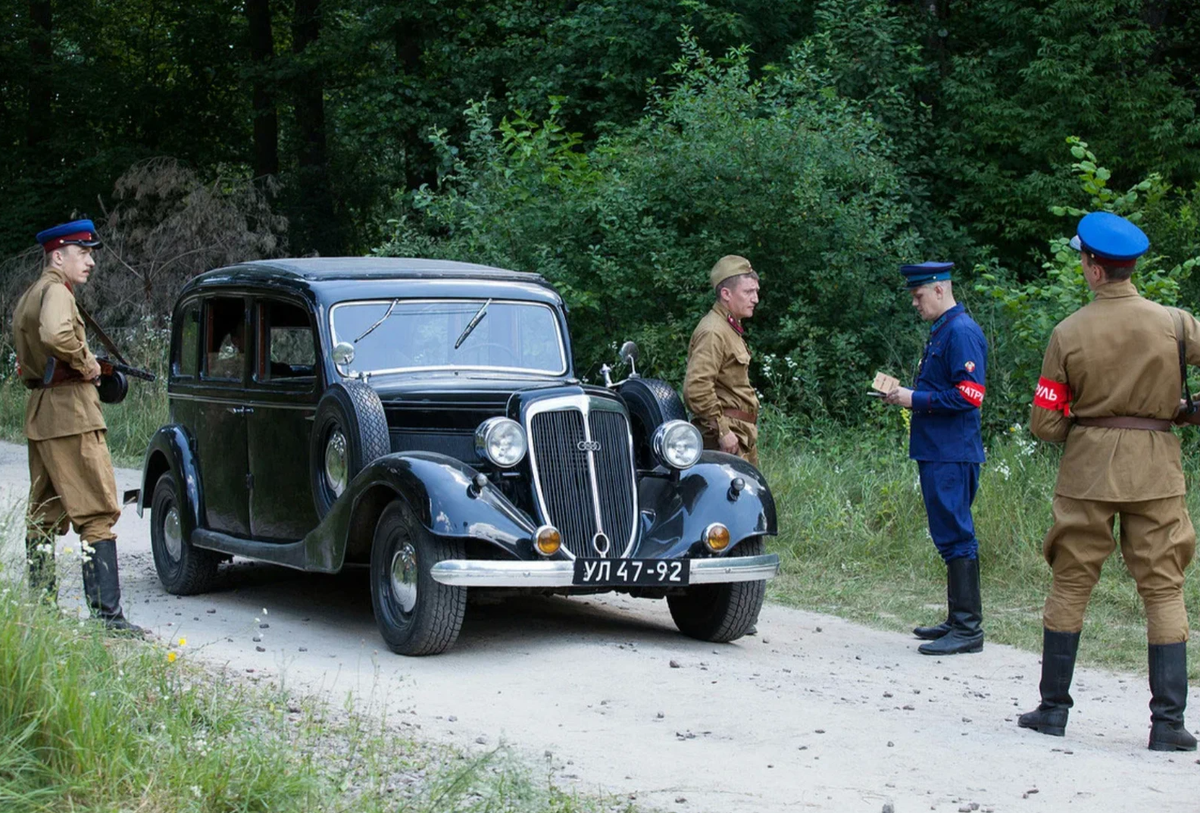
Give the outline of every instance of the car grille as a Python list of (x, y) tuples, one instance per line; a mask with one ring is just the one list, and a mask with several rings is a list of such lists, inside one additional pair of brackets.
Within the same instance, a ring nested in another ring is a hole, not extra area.
[[(575, 407), (537, 411), (530, 421), (530, 455), (536, 469), (540, 508), (544, 521), (558, 528), (563, 537), (563, 545), (573, 556), (592, 558), (602, 556), (592, 544), (601, 529), (610, 541), (607, 557), (620, 557), (627, 551), (633, 534), (636, 506), (628, 420), (624, 413), (605, 409), (581, 410)], [(594, 460), (596, 488), (593, 492), (588, 457)], [(589, 434), (592, 451), (588, 451)], [(597, 528), (597, 512), (601, 523)]]

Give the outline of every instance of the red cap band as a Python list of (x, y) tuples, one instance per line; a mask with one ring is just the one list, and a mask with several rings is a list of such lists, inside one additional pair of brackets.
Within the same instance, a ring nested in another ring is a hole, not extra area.
[(43, 245), (45, 253), (49, 253), (67, 244), (73, 244), (81, 242), (90, 242), (96, 239), (92, 232), (84, 231), (61, 236), (48, 241)]

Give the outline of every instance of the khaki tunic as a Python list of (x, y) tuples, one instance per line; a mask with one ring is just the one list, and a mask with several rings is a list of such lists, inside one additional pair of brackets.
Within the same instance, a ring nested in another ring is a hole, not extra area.
[[(42, 275), (19, 299), (13, 317), (14, 340), (22, 377), (38, 381), (42, 379), (48, 358), (53, 355), (83, 374), (96, 360), (87, 345), (84, 323), (76, 307), (74, 296), (61, 272), (47, 267)], [(32, 390), (28, 398), (24, 430), (28, 439), (38, 441), (106, 428), (96, 387), (84, 382), (65, 384), (48, 389)]]
[(731, 431), (737, 436), (741, 455), (752, 463), (757, 464), (757, 423), (727, 416), (724, 411), (729, 409), (757, 415), (759, 408), (757, 396), (749, 380), (750, 351), (744, 339), (729, 322), (731, 314), (722, 302), (715, 302), (710, 312), (702, 318), (691, 337), (683, 393), (684, 402), (694, 415), (693, 421), (703, 434), (706, 448), (718, 449), (718, 439)]
[(1186, 312), (1158, 305), (1140, 296), (1131, 281), (1109, 283), (1097, 289), (1093, 301), (1061, 322), (1053, 332), (1041, 369), (1042, 379), (1069, 387), (1070, 410), (1033, 406), (1030, 429), (1042, 440), (1066, 443), (1055, 488), (1054, 525), (1043, 542), (1044, 553), (1054, 572), (1054, 583), (1043, 614), (1047, 629), (1072, 632), (1081, 630), (1084, 611), (1105, 559), (1119, 545), (1113, 534), (1114, 518), (1121, 519), (1120, 549), (1145, 603), (1150, 643), (1174, 643), (1188, 638), (1187, 618), (1182, 596), (1183, 572), (1194, 554), (1195, 534), (1186, 507), (1179, 438), (1172, 432), (1077, 425), (1074, 419), (1123, 416), (1171, 419), (1178, 409), (1181, 388), (1176, 328), (1182, 328), (1188, 364), (1200, 364), (1200, 322)]
[[(24, 430), (29, 442), (28, 452), (30, 479), (28, 534), (35, 537), (65, 533), (70, 524), (86, 543), (116, 538), (111, 529), (121, 514), (115, 479), (105, 438), (106, 428), (96, 387), (89, 382), (73, 381), (48, 389), (32, 389), (28, 397)], [(13, 317), (14, 338), (22, 379), (41, 381), (50, 355), (83, 374), (96, 360), (87, 345), (84, 324), (63, 274), (51, 267), (19, 298)]]

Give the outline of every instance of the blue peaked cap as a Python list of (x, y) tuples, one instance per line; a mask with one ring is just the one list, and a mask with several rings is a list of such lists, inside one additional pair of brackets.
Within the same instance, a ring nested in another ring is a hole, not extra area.
[(40, 232), (36, 236), (36, 241), (49, 251), (62, 245), (67, 245), (71, 244), (94, 248), (103, 244), (99, 238), (92, 220), (88, 219), (81, 219), (58, 225)]
[(900, 272), (905, 278), (905, 287), (914, 288), (931, 282), (951, 280), (950, 270), (954, 267), (954, 262), (923, 262), (925, 263), (904, 265), (900, 267)]
[(1069, 244), (1074, 250), (1086, 250), (1099, 258), (1127, 262), (1134, 261), (1148, 250), (1150, 245), (1148, 237), (1139, 227), (1123, 217), (1107, 212), (1095, 212), (1085, 215), (1079, 222), (1076, 235)]

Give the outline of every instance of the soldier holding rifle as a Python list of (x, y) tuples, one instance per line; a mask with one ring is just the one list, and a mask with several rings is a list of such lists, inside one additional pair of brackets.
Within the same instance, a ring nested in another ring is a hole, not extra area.
[(1095, 299), (1056, 326), (1046, 350), (1032, 409), (1031, 430), (1042, 440), (1065, 443), (1053, 500), (1054, 523), (1043, 543), (1044, 556), (1054, 572), (1052, 586), (1044, 608), (1044, 636), (1039, 707), (1019, 717), (1019, 726), (1062, 737), (1073, 702), (1069, 692), (1087, 603), (1106, 559), (1119, 544), (1113, 533), (1114, 519), (1120, 517), (1120, 550), (1144, 603), (1147, 622), (1151, 723), (1148, 748), (1158, 751), (1195, 751), (1196, 739), (1183, 727), (1187, 693), (1186, 643), (1190, 631), (1183, 597), (1184, 571), (1194, 555), (1195, 533), (1187, 509), (1179, 439), (1170, 430), (1180, 406), (1181, 378), (1187, 364), (1200, 365), (1200, 322), (1182, 310), (1164, 307), (1141, 297), (1130, 279), (1136, 260), (1150, 248), (1147, 236), (1130, 221), (1108, 212), (1095, 212), (1081, 219), (1071, 246), (1080, 251), (1083, 275)]
[[(24, 429), (27, 438), (30, 487), (26, 542), (30, 585), (54, 598), (57, 594), (52, 541), (73, 525), (84, 546), (83, 580), (88, 609), (111, 630), (142, 632), (122, 615), (114, 526), (122, 513), (106, 440), (106, 424), (100, 408), (101, 365), (88, 347), (83, 317), (76, 303), (73, 289), (87, 282), (95, 263), (91, 252), (101, 244), (91, 220), (75, 220), (41, 232), (36, 236), (46, 255), (43, 273), (19, 299), (12, 319), (19, 372), (29, 392)], [(70, 370), (71, 375), (47, 375), (49, 365)]]

